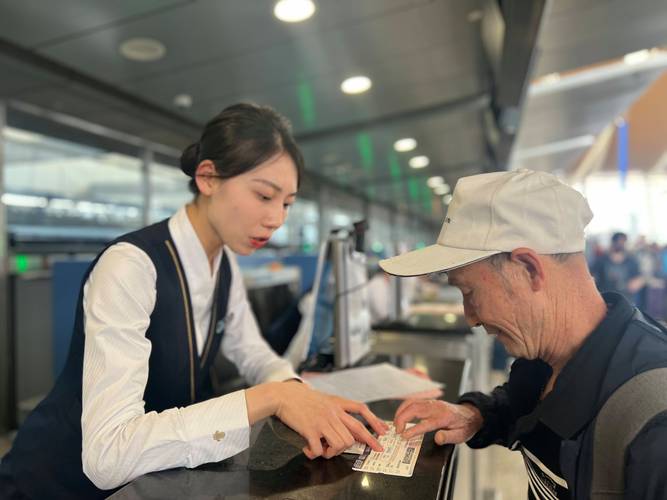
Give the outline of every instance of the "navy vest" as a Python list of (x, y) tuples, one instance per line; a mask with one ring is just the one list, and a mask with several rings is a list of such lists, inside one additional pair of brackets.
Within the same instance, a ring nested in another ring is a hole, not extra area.
[(209, 329), (202, 355), (198, 355), (190, 296), (184, 270), (165, 221), (161, 222), (121, 237), (109, 244), (98, 256), (87, 271), (80, 290), (72, 338), (66, 363), (52, 390), (27, 418), (19, 431), (12, 449), (2, 462), (2, 473), (11, 477), (18, 490), (33, 499), (84, 499), (103, 498), (114, 492), (98, 490), (82, 471), (81, 399), (84, 343), (83, 312), (83, 287), (90, 273), (104, 251), (117, 242), (128, 242), (145, 251), (155, 266), (157, 273), (155, 305), (146, 334), (152, 345), (149, 361), (149, 374), (144, 394), (145, 412), (162, 411), (169, 408), (186, 406), (211, 398), (213, 394), (209, 373), (222, 338), (231, 281), (231, 270), (228, 258), (224, 252), (219, 269)]

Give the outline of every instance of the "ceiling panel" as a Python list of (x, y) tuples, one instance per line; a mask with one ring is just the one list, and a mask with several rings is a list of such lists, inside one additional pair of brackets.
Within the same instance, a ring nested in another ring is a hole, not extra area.
[[(406, 207), (420, 216), (442, 217), (442, 203), (426, 186), (426, 178), (439, 173), (453, 185), (458, 177), (492, 169), (482, 118), (493, 86), (483, 53), (478, 22), (468, 22), (468, 15), (486, 0), (316, 0), (318, 10), (313, 18), (301, 24), (285, 24), (272, 15), (273, 0), (198, 0), (194, 1), (62, 0), (57, 8), (43, 9), (43, 2), (0, 0), (0, 36), (24, 52), (30, 65), (0, 56), (0, 72), (12, 74), (0, 82), (0, 97), (8, 97), (90, 121), (178, 149), (197, 139), (199, 126), (225, 107), (243, 100), (272, 106), (291, 119), (309, 170), (318, 178), (379, 202)], [(139, 63), (124, 59), (118, 52), (119, 43), (131, 37), (153, 37), (165, 43), (167, 55), (157, 62)], [(368, 93), (356, 96), (342, 95), (339, 86), (344, 77), (360, 73), (369, 75), (374, 85)], [(395, 153), (392, 143), (403, 136), (415, 136), (420, 146), (412, 153)], [(432, 164), (418, 172), (407, 165), (413, 154), (429, 155)], [(195, 104), (188, 110), (174, 108), (173, 97), (181, 93), (190, 93)]]
[[(186, 73), (176, 72), (168, 75), (123, 86), (126, 90), (134, 92), (165, 106), (171, 106), (174, 96), (180, 93), (188, 93), (193, 97), (194, 105), (191, 111), (193, 117), (204, 119), (223, 105), (241, 100), (254, 100), (258, 102), (275, 99), (282, 101), (286, 96), (300, 107), (297, 113), (290, 113), (298, 129), (327, 126), (340, 121), (332, 118), (337, 113), (342, 114), (344, 122), (368, 115), (368, 110), (364, 111), (364, 104), (370, 102), (381, 108), (374, 114), (384, 114), (391, 108), (406, 108), (445, 100), (478, 91), (482, 84), (472, 57), (458, 63), (453, 59), (447, 59), (448, 48), (440, 47), (432, 48), (423, 55), (421, 49), (395, 55), (388, 61), (379, 59), (365, 64), (335, 66), (333, 62), (317, 71), (306, 72), (307, 65), (301, 66), (298, 61), (291, 61), (289, 48), (283, 47), (242, 60), (232, 61), (231, 65), (205, 66)], [(370, 92), (362, 96), (345, 96), (340, 91), (340, 83), (346, 76), (360, 73), (367, 74), (375, 83)], [(296, 123), (296, 119), (305, 116), (304, 123)], [(321, 61), (330, 60), (325, 55)], [(221, 85), (213, 85), (216, 80)]]
[[(579, 161), (590, 145), (590, 138), (596, 136), (640, 96), (664, 69), (656, 65), (650, 69), (622, 64), (622, 56), (633, 51), (667, 44), (667, 3), (662, 0), (642, 0), (630, 2), (615, 0), (552, 0), (537, 41), (536, 68), (532, 76), (535, 85), (539, 86), (538, 77), (553, 73), (560, 73), (560, 84), (580, 78), (578, 85), (545, 94), (528, 94), (524, 102), (519, 131), (513, 146), (511, 168), (527, 167), (562, 173), (570, 171)], [(527, 152), (535, 152), (535, 148), (542, 148), (542, 155), (520, 158)], [(569, 146), (578, 142), (577, 148)]]
[[(248, 2), (233, 16), (224, 17), (224, 3), (198, 2), (187, 7), (187, 14), (198, 30), (182, 30), (183, 9), (170, 11), (158, 16), (143, 18), (133, 23), (103, 30), (42, 49), (44, 55), (100, 77), (162, 106), (171, 107), (174, 96), (181, 93), (191, 94), (196, 104), (189, 115), (204, 122), (223, 105), (245, 99), (267, 102), (282, 101), (286, 92), (291, 99), (314, 100), (313, 104), (321, 109), (318, 122), (310, 123), (311, 127), (325, 126), (331, 122), (325, 119), (335, 110), (349, 119), (367, 116), (376, 107), (379, 113), (396, 102), (403, 108), (441, 100), (451, 95), (476, 91), (483, 82), (479, 82), (480, 66), (475, 26), (461, 21), (465, 13), (459, 2), (428, 2), (420, 8), (418, 3), (404, 1), (401, 9), (383, 6), (382, 2), (363, 2), (356, 8), (335, 13), (348, 23), (330, 21), (323, 11), (314, 17), (329, 20), (321, 31), (314, 22), (307, 30), (286, 32), (292, 28), (266, 15), (266, 6), (259, 2)], [(167, 58), (156, 63), (140, 64), (125, 60), (112, 49), (122, 40), (142, 33), (164, 41), (168, 48)], [(368, 74), (376, 84), (370, 96), (351, 99), (341, 94), (339, 86), (344, 77), (358, 73)], [(254, 30), (261, 36), (247, 37), (247, 27), (233, 17), (256, 18)], [(318, 102), (318, 93), (336, 97)], [(435, 87), (436, 95), (424, 93), (428, 85)], [(364, 106), (366, 99), (374, 100), (377, 106)], [(295, 122), (299, 114), (287, 113)], [(368, 16), (371, 5), (378, 11)], [(221, 24), (215, 20), (219, 17), (226, 18)], [(224, 37), (229, 37), (234, 43), (226, 43)]]
[(667, 44), (667, 3), (663, 0), (552, 0), (548, 14), (538, 41), (539, 56), (534, 76), (540, 76), (555, 72), (560, 72), (620, 57), (630, 52)]
[(24, 62), (0, 53), (0, 96), (14, 96), (26, 90), (46, 88), (63, 83), (61, 79), (31, 66)]
[(187, 4), (191, 4), (192, 0), (187, 1), (179, 0), (116, 0), (112, 1), (94, 0), (58, 0), (57, 5), (41, 0), (0, 0), (0, 32), (3, 38), (10, 39), (27, 48), (36, 49), (46, 45), (61, 43), (72, 38), (82, 37), (89, 33), (116, 26), (149, 16), (153, 16)]
[(616, 79), (541, 96), (529, 98), (525, 106), (523, 122), (517, 138), (517, 148), (527, 148), (588, 134), (597, 134), (618, 115), (624, 112), (627, 108), (662, 71), (656, 70), (629, 75)]
[[(287, 24), (279, 21), (271, 15), (272, 2), (266, 1), (241, 2), (234, 0), (200, 0), (181, 7), (106, 28), (92, 31), (81, 36), (39, 48), (42, 53), (54, 59), (83, 67), (109, 81), (118, 82), (162, 72), (185, 71), (203, 64), (209, 64), (229, 58), (243, 57), (282, 45), (292, 46), (292, 56), (297, 56), (300, 46), (306, 51), (317, 50), (322, 40), (329, 40), (343, 33), (350, 38), (350, 44), (360, 41), (354, 37), (361, 36), (364, 43), (352, 45), (347, 57), (356, 53), (363, 54), (365, 45), (371, 50), (377, 49), (377, 42), (389, 45), (388, 50), (403, 43), (383, 38), (389, 30), (411, 31), (425, 18), (422, 11), (436, 5), (441, 6), (440, 12), (447, 14), (447, 4), (457, 5), (462, 2), (426, 2), (367, 0), (351, 2), (319, 2), (320, 11), (307, 23)], [(153, 37), (163, 42), (167, 49), (166, 58), (146, 65), (122, 59), (117, 49), (120, 42), (130, 37)], [(425, 36), (433, 35), (428, 29), (413, 42), (406, 40), (406, 44), (421, 42)]]

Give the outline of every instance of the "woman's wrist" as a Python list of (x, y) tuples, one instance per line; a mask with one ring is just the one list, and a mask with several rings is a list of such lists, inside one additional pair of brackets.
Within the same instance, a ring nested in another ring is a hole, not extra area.
[(269, 382), (260, 384), (245, 390), (246, 402), (249, 422), (252, 426), (255, 422), (276, 414), (280, 407), (282, 388), (282, 382)]

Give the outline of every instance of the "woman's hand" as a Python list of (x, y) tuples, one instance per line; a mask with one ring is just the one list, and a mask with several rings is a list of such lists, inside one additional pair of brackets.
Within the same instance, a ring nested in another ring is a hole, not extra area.
[[(402, 403), (396, 412), (394, 422), (397, 433), (402, 433), (403, 437), (407, 439), (427, 432), (436, 430), (435, 439), (436, 444), (441, 445), (449, 443), (459, 444), (467, 441), (477, 433), (483, 424), (483, 419), (479, 410), (474, 406), (466, 403), (459, 405), (437, 400), (417, 400), (411, 399)], [(406, 424), (415, 418), (421, 421), (409, 429), (405, 430)]]
[(330, 395), (316, 391), (305, 384), (294, 381), (261, 384), (246, 390), (246, 400), (250, 425), (273, 414), (306, 439), (308, 444), (303, 450), (305, 455), (312, 459), (320, 456), (330, 458), (341, 453), (356, 441), (367, 444), (375, 451), (382, 451), (382, 447), (361, 422), (349, 414), (359, 414), (367, 421), (375, 432), (382, 436), (387, 430), (386, 424), (371, 412), (365, 404)]
[(365, 404), (316, 391), (305, 384), (285, 382), (279, 386), (279, 404), (275, 415), (282, 421), (305, 438), (309, 443), (303, 450), (305, 455), (311, 459), (321, 456), (328, 458), (338, 455), (357, 441), (367, 444), (375, 451), (382, 451), (382, 447), (361, 422), (349, 414), (354, 413), (361, 415), (380, 436), (388, 430), (386, 424), (370, 411)]

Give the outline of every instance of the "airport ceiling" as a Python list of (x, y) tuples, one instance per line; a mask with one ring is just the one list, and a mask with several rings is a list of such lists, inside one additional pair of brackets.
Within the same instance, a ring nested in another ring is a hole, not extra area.
[[(543, 5), (540, 1), (531, 9), (514, 9), (504, 14), (508, 30), (521, 35), (520, 40), (506, 36), (514, 55), (505, 69), (514, 71), (503, 86), (491, 75), (489, 57), (482, 42), (482, 24), (492, 33), (487, 45), (499, 58), (503, 56), (502, 38), (493, 38), (499, 27), (496, 3), (483, 0), (362, 0), (316, 1), (317, 13), (304, 23), (288, 24), (274, 18), (271, 0), (120, 0), (114, 1), (60, 0), (56, 3), (40, 0), (0, 0), (0, 97), (58, 111), (178, 149), (198, 138), (202, 124), (227, 105), (246, 100), (271, 105), (289, 117), (306, 157), (308, 168), (317, 178), (384, 204), (400, 205), (414, 214), (439, 219), (442, 213), (441, 197), (433, 196), (425, 181), (429, 176), (442, 175), (452, 186), (459, 176), (496, 169), (512, 143), (497, 132), (491, 145), (487, 128), (495, 125), (488, 115), (496, 97), (509, 107), (518, 103)], [(119, 52), (119, 44), (133, 37), (150, 37), (163, 42), (167, 54), (158, 61), (143, 63), (127, 60)], [(343, 78), (358, 74), (368, 75), (374, 83), (370, 91), (359, 95), (344, 95), (339, 88)], [(415, 137), (419, 146), (411, 153), (396, 153), (392, 144), (401, 137)], [(428, 155), (430, 166), (417, 171), (407, 164), (412, 155)], [(190, 109), (175, 108), (174, 98), (181, 93), (193, 97)], [(486, 21), (479, 17), (493, 4)]]
[[(664, 1), (558, 0), (545, 8), (545, 1), (477, 0), (316, 0), (316, 14), (304, 23), (286, 24), (273, 17), (273, 0), (58, 0), (0, 0), (0, 99), (66, 114), (178, 149), (197, 139), (203, 123), (229, 104), (247, 100), (272, 106), (288, 116), (305, 154), (310, 177), (434, 222), (442, 217), (441, 198), (432, 194), (425, 179), (440, 174), (452, 186), (460, 176), (506, 168), (520, 114), (520, 105), (540, 27), (539, 53), (533, 61), (537, 76), (593, 63), (654, 45), (667, 24), (664, 14), (656, 15)], [(118, 51), (121, 43), (136, 36), (158, 39), (167, 48), (164, 57), (151, 63), (126, 60)], [(340, 90), (341, 80), (358, 73), (371, 77), (373, 84), (368, 93), (346, 96)], [(401, 137), (414, 137), (419, 145), (410, 153), (395, 152), (392, 144)], [(428, 155), (431, 164), (416, 171), (407, 164), (412, 155)], [(174, 98), (182, 93), (193, 98), (188, 109), (175, 106)], [(529, 122), (528, 132), (542, 127)], [(596, 127), (600, 117), (589, 117)]]
[[(547, 9), (536, 45), (535, 68), (530, 79), (538, 84), (529, 90), (523, 102), (521, 122), (515, 141), (511, 162), (511, 168), (525, 167), (568, 175), (576, 168), (581, 158), (601, 132), (628, 109), (667, 68), (667, 56), (664, 52), (652, 60), (644, 52), (648, 49), (667, 46), (667, 3), (663, 0), (613, 0), (597, 1), (559, 0), (551, 3)], [(624, 56), (634, 53), (639, 59), (633, 64), (624, 63)]]

